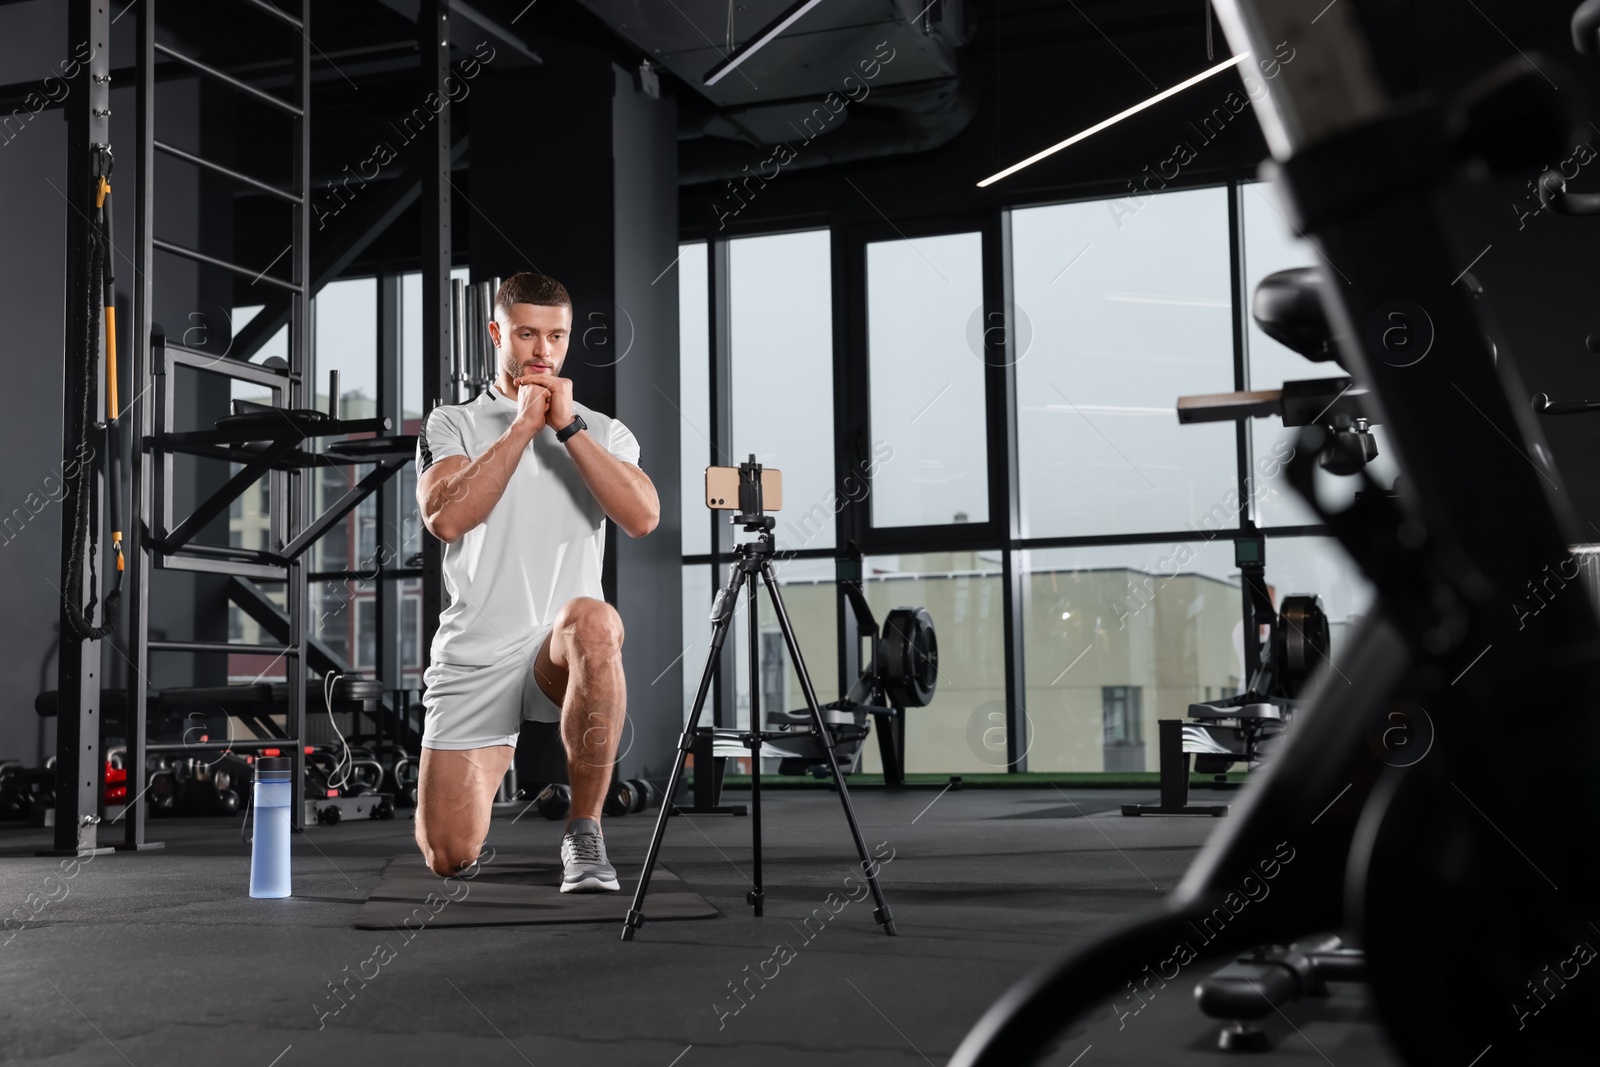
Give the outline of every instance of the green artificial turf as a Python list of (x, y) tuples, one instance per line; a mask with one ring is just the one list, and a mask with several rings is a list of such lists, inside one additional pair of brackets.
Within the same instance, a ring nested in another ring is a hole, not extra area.
[[(1026, 772), (1022, 773), (960, 773), (960, 788), (1035, 788), (1054, 785), (1078, 788), (1118, 788), (1141, 787), (1159, 788), (1159, 772)], [(761, 788), (825, 788), (831, 785), (831, 777), (816, 778), (791, 775), (762, 775)], [(952, 774), (906, 774), (907, 785), (943, 785), (949, 784)], [(859, 773), (846, 776), (847, 786), (882, 786), (882, 773)], [(749, 788), (750, 775), (727, 774), (722, 781), (725, 789)], [(1191, 773), (1190, 786), (1205, 786), (1213, 781), (1213, 775)], [(1243, 783), (1248, 772), (1236, 771), (1227, 775), (1229, 783)], [(692, 787), (693, 778), (691, 774), (687, 780)]]

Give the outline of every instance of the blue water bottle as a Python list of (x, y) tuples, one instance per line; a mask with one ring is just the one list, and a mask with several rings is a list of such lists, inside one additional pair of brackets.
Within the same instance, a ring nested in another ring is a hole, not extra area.
[(290, 837), (292, 822), (292, 760), (287, 757), (269, 757), (256, 760), (253, 798), (253, 830), (250, 887), (250, 896), (254, 898), (281, 898), (291, 896)]

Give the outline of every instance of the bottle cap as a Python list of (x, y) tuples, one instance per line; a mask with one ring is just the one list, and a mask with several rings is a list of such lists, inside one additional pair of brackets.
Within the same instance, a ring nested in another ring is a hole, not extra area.
[(256, 760), (254, 765), (257, 779), (273, 778), (286, 780), (292, 772), (292, 759), (288, 757), (264, 757)]

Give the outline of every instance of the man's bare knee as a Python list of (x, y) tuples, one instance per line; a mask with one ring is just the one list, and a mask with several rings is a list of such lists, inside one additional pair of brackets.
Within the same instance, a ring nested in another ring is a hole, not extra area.
[(605, 601), (584, 597), (577, 598), (569, 604), (563, 632), (570, 655), (580, 658), (611, 655), (622, 646), (624, 635), (622, 621), (615, 608)]
[(443, 877), (452, 876), (473, 865), (482, 853), (482, 841), (475, 844), (457, 840), (447, 840), (437, 844), (427, 841), (419, 841), (426, 863), (433, 872)]

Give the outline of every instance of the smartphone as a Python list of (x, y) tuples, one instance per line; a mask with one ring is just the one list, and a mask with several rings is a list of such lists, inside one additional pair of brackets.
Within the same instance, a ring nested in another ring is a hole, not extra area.
[[(705, 473), (705, 496), (707, 507), (714, 509), (738, 510), (740, 506), (739, 499), (740, 467), (707, 467)], [(764, 467), (761, 473), (762, 505), (764, 512), (780, 511), (782, 504), (782, 487), (781, 470)]]

